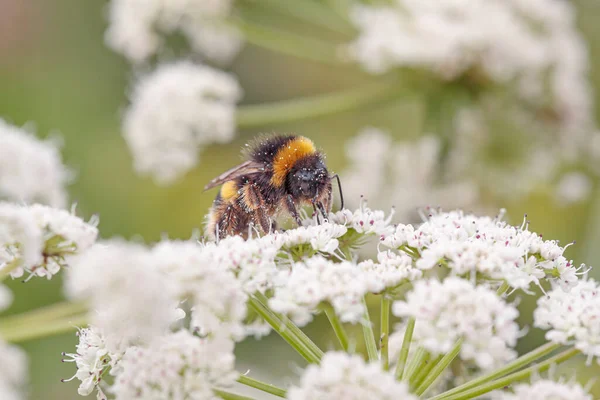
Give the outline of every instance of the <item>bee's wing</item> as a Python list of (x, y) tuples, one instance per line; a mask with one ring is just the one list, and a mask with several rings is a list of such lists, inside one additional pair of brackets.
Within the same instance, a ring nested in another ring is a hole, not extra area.
[(265, 164), (256, 161), (248, 160), (236, 166), (225, 172), (209, 182), (204, 188), (205, 191), (226, 182), (234, 179), (241, 176), (246, 175), (261, 173), (265, 171)]

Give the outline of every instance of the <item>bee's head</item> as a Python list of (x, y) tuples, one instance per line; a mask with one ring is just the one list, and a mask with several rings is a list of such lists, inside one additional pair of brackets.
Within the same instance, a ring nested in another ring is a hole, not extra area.
[(309, 200), (313, 199), (326, 188), (327, 184), (330, 180), (328, 172), (324, 163), (319, 155), (315, 154), (303, 158), (297, 161), (287, 177), (287, 191), (295, 198), (300, 198)]

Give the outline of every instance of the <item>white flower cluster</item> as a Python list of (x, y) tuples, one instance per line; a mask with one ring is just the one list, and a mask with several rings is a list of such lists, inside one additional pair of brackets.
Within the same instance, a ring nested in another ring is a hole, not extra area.
[(97, 400), (106, 400), (106, 397), (100, 385), (103, 377), (109, 370), (115, 366), (122, 356), (122, 353), (112, 353), (108, 351), (104, 338), (99, 329), (93, 326), (90, 326), (79, 330), (77, 334), (79, 339), (76, 349), (76, 353), (63, 353), (64, 358), (62, 362), (75, 362), (77, 370), (75, 375), (69, 379), (62, 381), (66, 382), (76, 378), (81, 381), (78, 392), (81, 396), (87, 396), (97, 389)]
[(240, 36), (234, 29), (224, 26), (224, 21), (231, 13), (234, 0), (112, 0), (109, 7), (109, 20), (110, 24), (106, 33), (106, 42), (114, 50), (123, 54), (132, 62), (141, 62), (145, 61), (158, 51), (162, 45), (161, 33), (168, 34), (174, 32), (181, 32), (187, 39), (193, 49), (207, 58), (219, 62), (229, 62), (238, 52), (242, 44)]
[(65, 188), (71, 177), (70, 171), (63, 165), (59, 149), (56, 144), (51, 141), (41, 141), (31, 133), (25, 130), (9, 124), (0, 117), (0, 198), (21, 202), (38, 202), (56, 207), (64, 207), (67, 201), (67, 195)]
[(164, 241), (151, 250), (151, 257), (161, 271), (171, 280), (175, 282), (177, 297), (180, 301), (187, 303), (191, 310), (190, 328), (203, 336), (217, 334), (242, 340), (245, 336), (246, 331), (243, 323), (247, 312), (247, 294), (243, 291), (241, 283), (232, 271), (215, 262), (209, 251), (193, 242), (182, 242)]
[(408, 400), (417, 400), (416, 396), (410, 394), (406, 384), (396, 381), (393, 374), (383, 371), (378, 363), (367, 364), (360, 356), (337, 352), (327, 352), (319, 365), (310, 365), (305, 371), (298, 386), (291, 388), (287, 396), (288, 400), (328, 400), (333, 399), (356, 400), (368, 399), (379, 400), (397, 399)]
[(224, 143), (233, 139), (235, 132), (235, 106), (242, 95), (242, 90), (234, 77), (224, 72), (205, 66), (186, 61), (181, 61), (176, 63), (160, 65), (155, 72), (141, 78), (135, 87), (131, 96), (131, 104), (125, 115), (123, 125), (124, 137), (133, 156), (135, 169), (141, 174), (150, 175), (159, 183), (165, 184), (171, 183), (198, 164), (198, 151), (203, 147), (213, 143)]
[(574, 5), (552, 0), (492, 0), (481, 2), (465, 0), (394, 0), (388, 5), (356, 5), (351, 16), (360, 33), (358, 37), (350, 46), (350, 55), (369, 72), (379, 74), (396, 67), (421, 68), (432, 71), (444, 80), (453, 80), (472, 73), (478, 79), (504, 83), (516, 81), (520, 96), (541, 106), (549, 93), (554, 110), (568, 131), (577, 131), (589, 126), (591, 115), (591, 98), (587, 80), (588, 61), (586, 48), (576, 28)]
[(23, 400), (26, 398), (24, 389), (26, 382), (27, 371), (28, 365), (26, 355), (24, 351), (17, 347), (4, 342), (0, 340), (0, 398), (4, 400)]
[(115, 372), (115, 383), (110, 389), (116, 400), (128, 400), (136, 398), (147, 400), (180, 399), (207, 400), (216, 400), (220, 398), (212, 392), (214, 385), (221, 388), (231, 386), (237, 377), (234, 367), (233, 342), (222, 338), (217, 340), (200, 338), (187, 331), (183, 330), (160, 338), (147, 347), (131, 347), (126, 351)]
[(578, 279), (576, 275), (578, 269), (574, 267), (572, 261), (567, 260), (563, 255), (566, 248), (561, 246), (555, 241), (543, 240), (541, 236), (528, 230), (528, 225), (524, 222), (522, 226), (511, 226), (499, 218), (479, 217), (459, 211), (443, 213), (430, 210), (429, 218), (418, 228), (408, 225), (398, 224), (394, 234), (387, 237), (382, 244), (392, 248), (407, 246), (420, 254), (415, 266), (422, 269), (430, 269), (438, 264), (446, 265), (457, 275), (471, 276), (475, 272), (493, 279), (504, 280), (512, 287), (527, 290), (532, 283), (540, 285), (540, 279), (547, 278), (567, 289), (576, 285)]
[(546, 295), (538, 299), (538, 305), (534, 313), (534, 325), (539, 328), (550, 329), (546, 334), (546, 339), (556, 343), (567, 344), (572, 344), (590, 359), (595, 357), (600, 363), (600, 289), (597, 282), (590, 280), (582, 280), (566, 294), (561, 288), (555, 288)]
[(316, 256), (295, 264), (290, 272), (283, 272), (286, 276), (283, 286), (275, 288), (274, 296), (269, 300), (269, 305), (274, 311), (289, 315), (292, 320), (302, 327), (312, 320), (312, 315), (322, 303), (326, 302), (331, 305), (342, 322), (358, 323), (364, 314), (362, 299), (369, 290), (369, 283), (365, 275), (355, 264), (346, 261), (335, 263), (320, 256)]
[(548, 400), (592, 400), (593, 398), (582, 386), (576, 383), (564, 383), (556, 382), (551, 380), (543, 379), (531, 384), (517, 384), (511, 386), (513, 393), (508, 392), (494, 393), (493, 400), (521, 400), (525, 399)]
[(96, 240), (98, 233), (96, 226), (98, 221), (94, 218), (87, 222), (74, 215), (74, 210), (70, 212), (37, 204), (29, 206), (23, 206), (10, 203), (0, 203), (0, 269), (14, 267), (14, 262), (19, 266), (11, 271), (11, 277), (22, 277), (26, 271), (32, 276), (43, 276), (49, 279), (63, 267), (69, 264), (69, 258), (76, 254), (86, 251)]
[(395, 207), (396, 217), (402, 221), (414, 221), (418, 220), (417, 209), (428, 204), (445, 208), (468, 207), (475, 203), (478, 196), (477, 187), (474, 182), (458, 179), (444, 183), (438, 183), (438, 175), (441, 146), (440, 140), (432, 136), (426, 136), (414, 142), (393, 143), (390, 135), (376, 128), (366, 128), (347, 144), (346, 152), (350, 165), (342, 174), (345, 197), (350, 204), (363, 196), (380, 208)]
[(373, 210), (368, 207), (366, 202), (363, 198), (358, 208), (353, 212), (347, 209), (344, 209), (332, 215), (331, 218), (332, 222), (345, 225), (349, 228), (351, 228), (356, 232), (363, 235), (376, 235), (382, 239), (393, 232), (393, 227), (390, 223), (395, 212), (393, 208), (389, 215), (386, 217), (384, 212), (380, 210)]
[(464, 339), (459, 353), (462, 360), (472, 361), (479, 367), (483, 369), (500, 366), (516, 357), (516, 352), (512, 349), (516, 344), (519, 334), (519, 328), (515, 320), (519, 313), (514, 306), (507, 304), (493, 291), (483, 286), (475, 286), (471, 282), (455, 277), (450, 277), (441, 282), (435, 279), (416, 281), (411, 291), (407, 293), (405, 301), (398, 301), (393, 304), (393, 314), (400, 317), (412, 317), (416, 319), (413, 341), (435, 355), (447, 353), (459, 339)]

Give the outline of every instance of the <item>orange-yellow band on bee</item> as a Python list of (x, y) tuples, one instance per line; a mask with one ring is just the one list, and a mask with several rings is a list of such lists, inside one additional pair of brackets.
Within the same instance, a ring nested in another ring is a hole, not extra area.
[(304, 157), (316, 153), (316, 149), (312, 141), (304, 137), (298, 137), (289, 142), (276, 153), (273, 162), (273, 174), (271, 182), (274, 186), (279, 187), (283, 185), (286, 176), (297, 162)]
[(226, 181), (222, 186), (220, 192), (220, 194), (223, 200), (228, 201), (235, 199), (238, 195), (238, 189), (236, 184), (235, 181)]

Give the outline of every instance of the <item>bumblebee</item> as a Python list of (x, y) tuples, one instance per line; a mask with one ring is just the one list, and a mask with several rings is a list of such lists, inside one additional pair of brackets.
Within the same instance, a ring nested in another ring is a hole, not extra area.
[(293, 135), (285, 136), (278, 135), (260, 139), (255, 143), (246, 145), (245, 161), (220, 175), (205, 186), (204, 191), (222, 184), (209, 212), (207, 233), (214, 240), (233, 235), (240, 235), (247, 238), (253, 228), (264, 234), (275, 231), (277, 227), (274, 217), (283, 212), (292, 217), (297, 224), (301, 223), (298, 208), (304, 206), (312, 206), (319, 222), (319, 212), (325, 219), (332, 208), (332, 180), (336, 178), (340, 189), (341, 206), (343, 209), (343, 198), (339, 178), (336, 174), (330, 175), (326, 167), (323, 154), (316, 149), (312, 141), (306, 137)]

